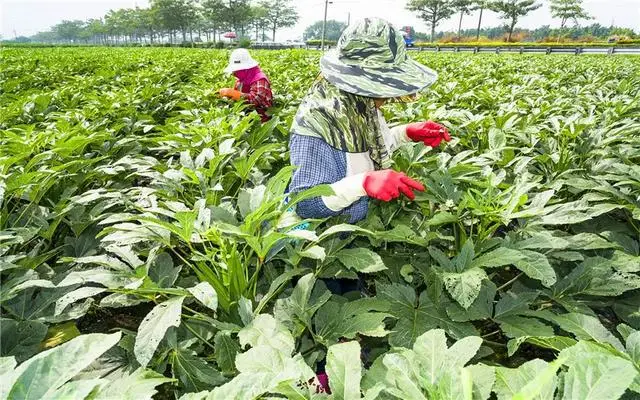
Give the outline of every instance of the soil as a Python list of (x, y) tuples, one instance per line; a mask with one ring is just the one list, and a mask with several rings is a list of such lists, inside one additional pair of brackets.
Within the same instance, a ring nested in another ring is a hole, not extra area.
[(77, 321), (77, 326), (81, 333), (102, 333), (107, 332), (113, 329), (119, 328), (136, 331), (138, 327), (146, 315), (150, 312), (154, 305), (152, 302), (131, 307), (126, 307), (114, 309), (104, 308), (98, 308), (94, 309)]

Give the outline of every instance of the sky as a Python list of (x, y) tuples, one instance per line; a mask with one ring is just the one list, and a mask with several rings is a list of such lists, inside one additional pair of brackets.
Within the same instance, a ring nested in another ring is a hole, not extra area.
[[(4, 38), (12, 38), (16, 35), (28, 36), (47, 29), (64, 19), (85, 19), (102, 17), (108, 10), (112, 9), (148, 6), (148, 0), (0, 0), (0, 35)], [(348, 18), (381, 17), (398, 26), (412, 25), (417, 31), (428, 32), (427, 25), (413, 13), (405, 9), (406, 0), (332, 0), (328, 7), (328, 18), (347, 22)], [(584, 7), (595, 19), (594, 21), (607, 26), (613, 23), (617, 26), (630, 27), (640, 32), (640, 0), (583, 0)], [(298, 23), (294, 28), (284, 29), (278, 32), (276, 40), (299, 39), (305, 27), (323, 18), (324, 0), (291, 0), (296, 7), (300, 16)], [(551, 19), (547, 1), (543, 0), (543, 7), (529, 14), (518, 23), (518, 27), (533, 28), (543, 25), (558, 26), (560, 21)], [(483, 19), (483, 26), (496, 26), (502, 23), (494, 12), (485, 12)], [(458, 18), (453, 18), (438, 25), (438, 30), (457, 30)], [(463, 19), (463, 28), (473, 28), (477, 26), (477, 15), (473, 14)]]

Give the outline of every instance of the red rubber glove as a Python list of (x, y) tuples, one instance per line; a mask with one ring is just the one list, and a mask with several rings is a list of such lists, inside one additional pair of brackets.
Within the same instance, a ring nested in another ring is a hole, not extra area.
[(380, 200), (387, 202), (400, 196), (401, 192), (410, 199), (414, 201), (415, 197), (414, 190), (423, 191), (425, 190), (424, 186), (420, 183), (408, 177), (403, 173), (387, 169), (388, 170), (371, 171), (365, 174), (363, 186), (368, 196)]
[(242, 93), (239, 91), (234, 89), (228, 88), (224, 88), (219, 90), (219, 95), (223, 97), (227, 97), (232, 99), (233, 100), (238, 101), (242, 97)]
[(422, 142), (426, 145), (434, 148), (439, 146), (443, 140), (448, 142), (452, 139), (446, 127), (440, 124), (430, 121), (425, 122), (413, 123), (406, 126), (406, 133), (409, 138), (415, 142)]

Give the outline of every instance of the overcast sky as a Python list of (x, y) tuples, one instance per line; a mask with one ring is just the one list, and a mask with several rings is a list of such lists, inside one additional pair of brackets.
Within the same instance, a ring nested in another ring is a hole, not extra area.
[[(85, 19), (102, 17), (110, 9), (148, 6), (148, 0), (0, 0), (0, 10), (1, 34), (3, 38), (11, 38), (15, 35), (31, 35), (48, 28), (64, 19)], [(370, 16), (383, 17), (398, 26), (413, 25), (418, 31), (427, 32), (426, 24), (404, 8), (407, 0), (332, 0), (328, 10), (328, 18), (346, 21), (350, 12), (352, 19)], [(613, 23), (618, 26), (630, 27), (640, 32), (640, 0), (584, 0), (585, 9), (595, 17), (595, 21), (605, 25)], [(300, 20), (295, 28), (283, 30), (278, 34), (277, 40), (300, 38), (305, 27), (323, 17), (324, 0), (292, 0), (300, 15)], [(531, 28), (547, 24), (554, 26), (559, 24), (558, 20), (552, 21), (546, 1), (544, 6), (522, 19), (517, 26)], [(487, 12), (483, 18), (483, 26), (495, 26), (501, 23), (495, 13)], [(457, 18), (441, 23), (439, 30), (457, 30)], [(466, 17), (462, 24), (466, 28), (474, 28), (477, 24), (477, 14)]]

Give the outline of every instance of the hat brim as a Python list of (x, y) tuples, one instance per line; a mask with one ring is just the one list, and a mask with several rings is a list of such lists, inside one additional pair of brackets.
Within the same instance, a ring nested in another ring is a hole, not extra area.
[(320, 64), (322, 76), (341, 90), (354, 94), (374, 98), (396, 98), (414, 94), (430, 86), (437, 80), (438, 74), (433, 70), (407, 57), (405, 61), (391, 68), (372, 68), (346, 64), (340, 60), (337, 51), (333, 50), (326, 53), (322, 58)]
[(224, 69), (224, 73), (227, 74), (231, 74), (234, 72), (253, 68), (259, 65), (257, 61), (253, 60), (252, 62), (243, 64), (230, 64)]

